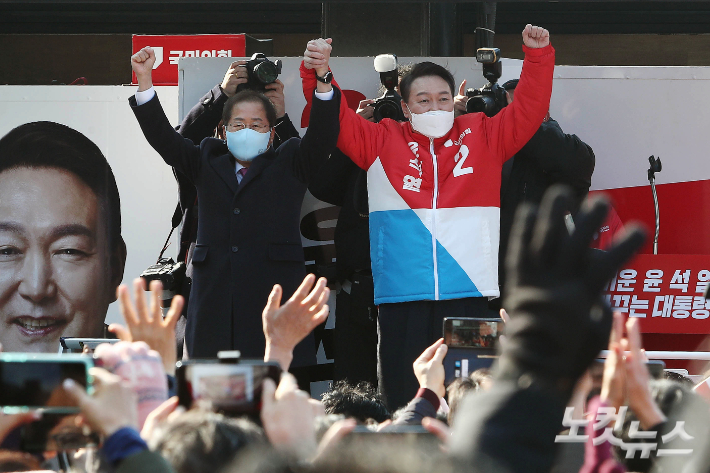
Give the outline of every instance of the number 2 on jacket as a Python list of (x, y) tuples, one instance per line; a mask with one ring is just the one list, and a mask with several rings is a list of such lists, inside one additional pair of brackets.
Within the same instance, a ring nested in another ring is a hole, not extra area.
[(463, 166), (465, 161), (469, 154), (469, 150), (466, 145), (462, 145), (457, 153), (454, 157), (455, 162), (457, 163), (453, 171), (454, 177), (458, 177), (462, 175), (473, 173), (473, 168), (471, 166), (464, 168)]

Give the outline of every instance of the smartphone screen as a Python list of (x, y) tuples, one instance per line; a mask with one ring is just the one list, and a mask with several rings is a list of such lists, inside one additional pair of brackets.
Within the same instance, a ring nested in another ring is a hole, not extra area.
[(117, 343), (121, 340), (117, 339), (109, 339), (87, 338), (61, 337), (60, 341), (63, 353), (85, 353), (85, 349), (87, 353), (93, 353), (97, 346), (104, 343), (112, 344)]
[(64, 359), (65, 355), (44, 355), (35, 357), (29, 356), (22, 357), (11, 354), (1, 354), (0, 359), (0, 405), (5, 413), (15, 412), (20, 409), (44, 408), (45, 412), (64, 413), (74, 413), (79, 411), (75, 402), (67, 395), (62, 386), (64, 379), (73, 379), (77, 384), (88, 387), (88, 368), (91, 360), (85, 359)]
[(279, 364), (262, 362), (254, 363), (247, 362), (231, 363), (207, 362), (197, 362), (178, 365), (178, 395), (180, 404), (188, 408), (197, 403), (210, 403), (214, 409), (233, 415), (238, 415), (258, 413), (260, 409), (263, 382), (268, 376), (277, 384), (281, 373)]
[(502, 319), (484, 319), (462, 318), (444, 318), (444, 328), (443, 328), (445, 343), (449, 348), (494, 348), (497, 341), (502, 333), (504, 326)]

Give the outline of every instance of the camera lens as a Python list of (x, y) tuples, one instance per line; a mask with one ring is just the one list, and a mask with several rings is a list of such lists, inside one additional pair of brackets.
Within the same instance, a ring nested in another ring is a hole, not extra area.
[(276, 81), (278, 77), (278, 71), (274, 63), (270, 61), (265, 60), (254, 67), (254, 75), (260, 82), (264, 84), (268, 84), (272, 83)]
[(467, 102), (466, 107), (467, 113), (475, 113), (482, 112), (488, 114), (493, 110), (495, 105), (493, 97), (485, 95), (481, 95), (479, 96), (470, 98)]
[(385, 118), (396, 120), (401, 120), (403, 115), (401, 107), (398, 103), (390, 100), (381, 100), (376, 103), (374, 108), (373, 115), (376, 122), (378, 122)]

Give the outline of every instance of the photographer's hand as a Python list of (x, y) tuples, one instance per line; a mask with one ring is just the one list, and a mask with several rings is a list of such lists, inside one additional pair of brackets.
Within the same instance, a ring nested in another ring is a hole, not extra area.
[(246, 60), (240, 60), (232, 63), (225, 74), (221, 87), (224, 93), (229, 97), (236, 95), (237, 87), (241, 84), (248, 82), (247, 72), (245, 66), (247, 62)]
[(151, 47), (145, 47), (131, 57), (131, 66), (136, 75), (139, 87), (139, 91), (144, 91), (149, 89), (153, 86), (152, 81), (152, 69), (155, 63), (156, 59), (155, 53)]
[(454, 107), (455, 115), (458, 116), (468, 113), (466, 111), (466, 107), (469, 97), (466, 96), (466, 85), (467, 81), (463, 80), (459, 87), (458, 94), (454, 98)]
[(305, 338), (315, 327), (326, 321), (329, 313), (329, 307), (327, 303), (330, 291), (326, 286), (327, 282), (325, 278), (320, 278), (311, 292), (309, 291), (315, 281), (315, 276), (309, 273), (292, 296), (285, 304), (281, 305), (282, 289), (278, 284), (274, 286), (262, 314), (263, 329), (266, 341), (265, 361), (279, 361), (283, 370), (288, 370), (293, 356), (293, 350), (299, 342)]
[(286, 114), (285, 107), (284, 84), (278, 79), (273, 83), (265, 85), (266, 91), (264, 94), (271, 102), (276, 110), (276, 115), (277, 119), (281, 118)]
[(371, 105), (376, 101), (372, 99), (361, 100), (356, 111), (357, 114), (369, 121), (374, 122), (374, 107)]
[(530, 25), (532, 24), (527, 24), (522, 33), (523, 41), (524, 45), (530, 48), (543, 48), (550, 44), (549, 31), (541, 27)]
[(184, 299), (181, 295), (174, 296), (169, 311), (163, 320), (161, 307), (162, 283), (156, 280), (150, 282), (151, 296), (150, 308), (146, 305), (145, 296), (145, 281), (141, 278), (137, 278), (133, 281), (136, 304), (132, 304), (128, 288), (124, 285), (120, 285), (117, 291), (120, 309), (128, 328), (126, 328), (119, 324), (109, 324), (109, 331), (117, 335), (119, 339), (130, 342), (135, 341), (143, 341), (160, 354), (166, 373), (172, 376), (175, 374), (175, 364), (177, 360), (177, 347), (175, 339), (175, 327), (183, 309)]

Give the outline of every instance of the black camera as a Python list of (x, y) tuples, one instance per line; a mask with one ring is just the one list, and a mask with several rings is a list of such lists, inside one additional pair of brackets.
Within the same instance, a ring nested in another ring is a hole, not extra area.
[(156, 264), (150, 266), (139, 275), (146, 281), (146, 287), (149, 287), (151, 281), (158, 280), (162, 282), (164, 291), (179, 294), (181, 292), (186, 272), (186, 265), (182, 262), (175, 263), (172, 258), (160, 258)]
[(271, 61), (262, 53), (254, 53), (245, 66), (248, 75), (246, 83), (241, 84), (237, 87), (237, 91), (248, 89), (262, 92), (266, 91), (265, 85), (270, 84), (276, 81), (282, 69), (282, 65), (281, 60)]
[(394, 90), (398, 83), (398, 72), (396, 55), (390, 54), (383, 54), (377, 56), (374, 61), (374, 67), (376, 71), (380, 73), (380, 81), (386, 90), (384, 94), (373, 103), (374, 108), (373, 115), (375, 122), (379, 122), (384, 118), (389, 118), (398, 121), (406, 121), (401, 105), (402, 97)]
[(466, 94), (469, 99), (466, 105), (466, 112), (471, 113), (484, 112), (486, 116), (491, 117), (495, 115), (507, 105), (506, 91), (503, 87), (499, 86), (497, 82), (500, 78), (502, 74), (502, 65), (500, 61), (500, 50), (497, 48), (478, 48), (476, 55), (477, 61), (483, 65), (483, 76), (490, 82), (480, 89), (467, 89)]

